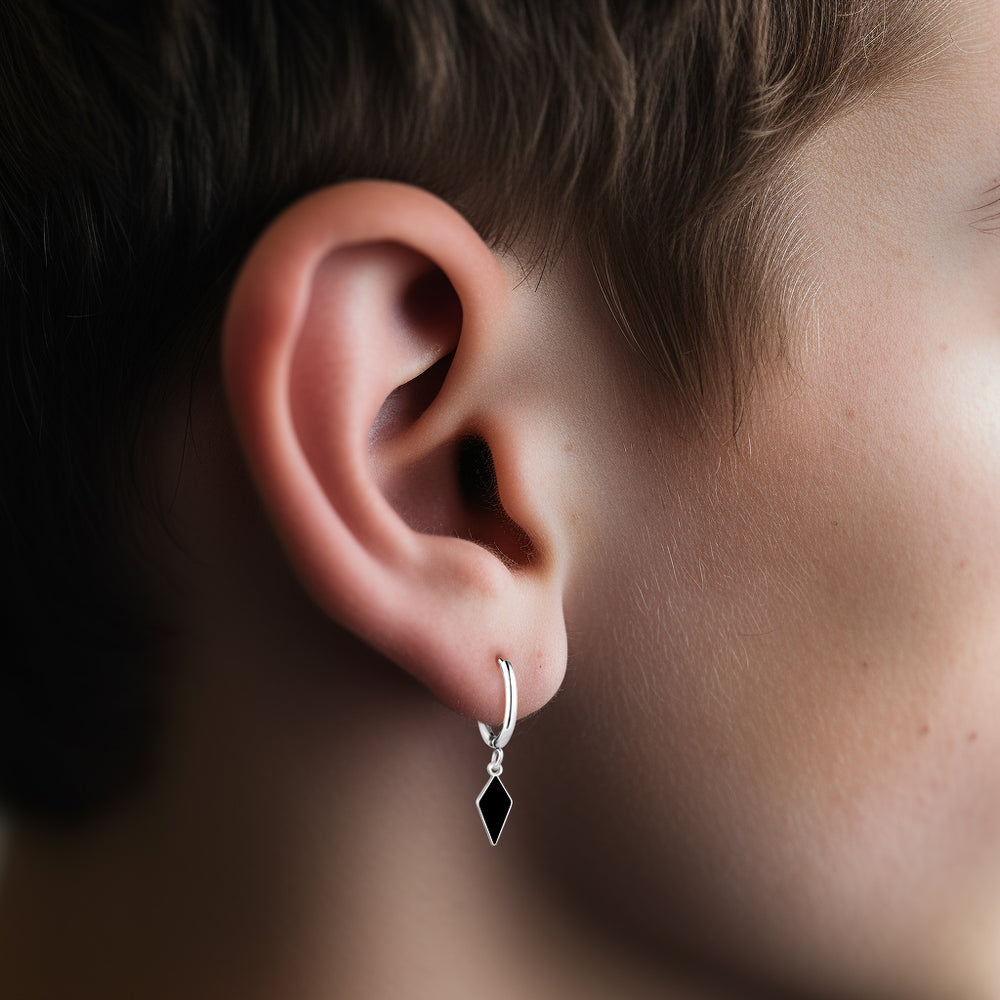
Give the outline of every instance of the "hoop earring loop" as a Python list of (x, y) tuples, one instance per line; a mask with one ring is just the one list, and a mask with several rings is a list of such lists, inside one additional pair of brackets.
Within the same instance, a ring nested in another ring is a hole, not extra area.
[(491, 749), (502, 750), (508, 743), (513, 733), (517, 717), (517, 688), (512, 666), (509, 661), (498, 657), (498, 663), (502, 672), (505, 688), (505, 706), (504, 719), (499, 733), (495, 734), (490, 726), (482, 722), (478, 722), (479, 729), (484, 741)]
[(512, 805), (512, 800), (500, 778), (503, 768), (504, 749), (511, 737), (517, 720), (517, 688), (512, 666), (506, 659), (497, 658), (503, 676), (505, 689), (505, 705), (504, 720), (498, 734), (490, 726), (480, 721), (478, 725), (483, 740), (493, 751), (492, 759), (487, 766), (489, 779), (477, 798), (476, 805), (492, 846), (497, 844)]

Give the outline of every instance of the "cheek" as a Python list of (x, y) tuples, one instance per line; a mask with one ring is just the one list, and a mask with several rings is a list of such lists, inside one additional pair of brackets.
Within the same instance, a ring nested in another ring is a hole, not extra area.
[[(834, 344), (770, 405), (763, 405), (737, 447), (710, 456), (692, 444), (655, 470), (637, 463), (628, 491), (606, 497), (601, 545), (591, 554), (603, 580), (602, 598), (582, 601), (575, 624), (588, 643), (567, 698), (595, 736), (590, 764), (613, 800), (606, 826), (592, 824), (595, 837), (614, 838), (626, 827), (642, 866), (687, 903), (688, 930), (697, 935), (730, 932), (750, 950), (778, 940), (815, 958), (817, 926), (830, 953), (899, 947), (921, 930), (947, 934), (957, 912), (985, 905), (1000, 886), (1000, 497), (1000, 337), (938, 338), (954, 318), (918, 309), (898, 316), (899, 331), (869, 331), (855, 342), (878, 348), (836, 352)], [(664, 443), (635, 450), (646, 458)]]
[(1000, 655), (1000, 512), (997, 505), (1000, 445), (966, 419), (966, 399), (931, 393), (911, 363), (892, 389), (901, 395), (891, 401), (870, 382), (843, 378), (822, 412), (809, 414), (805, 428), (789, 413), (781, 424), (797, 443), (758, 441), (758, 482), (770, 483), (755, 505), (762, 525), (731, 548), (747, 578), (764, 580), (750, 605), (732, 594), (733, 615), (761, 619), (758, 631), (741, 628), (747, 668), (731, 677), (742, 717), (734, 719), (746, 747), (746, 780), (757, 794), (785, 809), (777, 828), (764, 829), (764, 839), (800, 847), (806, 883), (848, 910), (864, 897), (893, 909), (905, 903), (924, 906), (931, 897), (980, 876), (1000, 833), (998, 682)]
[[(836, 353), (835, 344), (798, 392), (763, 417), (753, 452), (733, 473), (734, 496), (756, 511), (757, 528), (732, 550), (748, 579), (766, 578), (754, 604), (768, 611), (760, 633), (745, 638), (746, 669), (731, 676), (741, 716), (731, 719), (746, 750), (738, 776), (752, 792), (740, 805), (753, 833), (750, 849), (780, 860), (782, 873), (769, 886), (794, 918), (818, 912), (855, 948), (898, 947), (931, 931), (940, 937), (968, 924), (970, 914), (996, 904), (1000, 882), (1000, 494), (1000, 433), (996, 413), (1000, 392), (1000, 337), (992, 326), (972, 325), (946, 341), (950, 321), (926, 303), (892, 328), (870, 331), (876, 350)], [(742, 607), (735, 593), (731, 605), (737, 618)]]

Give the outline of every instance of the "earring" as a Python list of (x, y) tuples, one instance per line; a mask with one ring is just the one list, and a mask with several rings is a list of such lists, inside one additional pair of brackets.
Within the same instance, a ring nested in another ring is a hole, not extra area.
[(512, 666), (507, 660), (497, 658), (503, 676), (505, 689), (505, 706), (504, 721), (499, 733), (494, 733), (491, 727), (482, 722), (478, 723), (483, 740), (493, 751), (492, 759), (487, 768), (489, 779), (476, 800), (476, 805), (491, 843), (496, 846), (512, 805), (512, 800), (500, 778), (502, 772), (503, 749), (509, 741), (515, 727), (517, 715), (517, 689)]

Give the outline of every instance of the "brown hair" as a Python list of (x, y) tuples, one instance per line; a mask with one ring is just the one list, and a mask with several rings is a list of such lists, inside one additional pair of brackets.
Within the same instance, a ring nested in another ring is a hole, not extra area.
[(529, 0), (252, 0), (237, 4), (176, 0), (136, 4), (111, 0), (22, 0), (0, 9), (0, 335), (3, 339), (2, 478), (7, 654), (0, 672), (0, 797), (27, 816), (84, 816), (142, 777), (153, 727), (155, 616), (142, 600), (118, 525), (134, 494), (137, 435), (159, 385), (213, 340), (231, 277), (256, 234), (283, 207), (312, 188), (350, 178), (385, 177), (425, 187), (457, 206), (490, 242), (502, 248), (530, 233), (533, 245), (555, 253), (568, 236), (582, 240), (626, 341), (645, 356), (693, 413), (724, 397), (737, 410), (753, 370), (780, 342), (782, 290), (798, 264), (792, 156), (810, 133), (850, 104), (904, 74), (934, 50), (944, 4), (925, 0), (583, 0), (570, 4)]

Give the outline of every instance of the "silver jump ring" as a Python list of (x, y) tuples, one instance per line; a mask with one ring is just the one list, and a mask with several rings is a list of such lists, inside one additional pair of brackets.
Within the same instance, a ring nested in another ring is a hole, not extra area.
[(504, 753), (502, 749), (494, 749), (491, 762), (487, 766), (487, 772), (492, 776), (498, 776), (503, 773), (503, 768), (502, 764)]
[(485, 743), (494, 750), (501, 750), (509, 742), (515, 727), (517, 716), (517, 687), (511, 664), (502, 658), (497, 659), (503, 676), (505, 689), (505, 707), (504, 720), (499, 733), (495, 734), (490, 726), (482, 722), (478, 723), (481, 735)]

